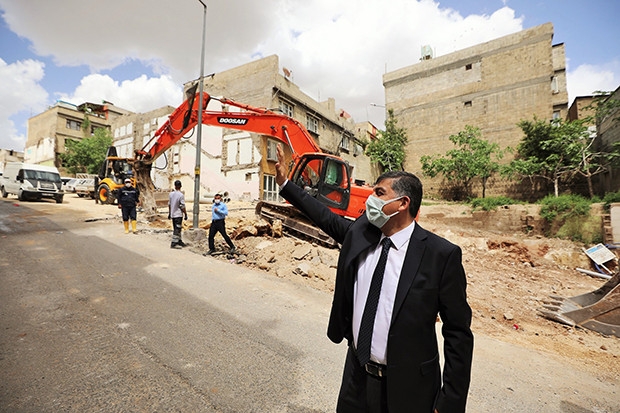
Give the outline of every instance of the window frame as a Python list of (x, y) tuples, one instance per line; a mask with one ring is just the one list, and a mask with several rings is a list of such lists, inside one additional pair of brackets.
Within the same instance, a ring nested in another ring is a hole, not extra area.
[(278, 188), (275, 175), (263, 174), (263, 183), (262, 200), (267, 201), (279, 201), (280, 199)]
[(315, 116), (307, 112), (306, 117), (306, 127), (308, 131), (317, 134), (319, 133), (319, 124), (320, 120)]
[(294, 105), (288, 101), (287, 101), (283, 99), (279, 99), (279, 103), (278, 106), (281, 112), (286, 115), (290, 117), (293, 117), (294, 111)]
[(277, 141), (271, 139), (267, 139), (267, 145), (266, 152), (267, 160), (269, 161), (273, 161), (277, 162), (278, 161), (277, 154), (277, 146), (278, 142), (275, 142)]

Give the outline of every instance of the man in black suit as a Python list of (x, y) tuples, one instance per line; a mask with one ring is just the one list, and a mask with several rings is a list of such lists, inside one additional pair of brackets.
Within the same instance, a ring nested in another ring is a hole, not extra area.
[[(400, 171), (386, 173), (379, 177), (366, 204), (366, 214), (353, 221), (339, 216), (287, 179), (283, 150), (279, 145), (277, 150), (276, 181), (281, 189), (280, 194), (341, 245), (333, 300), (327, 335), (336, 344), (346, 339), (349, 345), (337, 407), (337, 413), (441, 413), (464, 412), (470, 380), (473, 346), (473, 335), (470, 329), (471, 311), (466, 299), (466, 278), (462, 263), (461, 248), (425, 230), (416, 222), (422, 197), (422, 184), (415, 175)], [(440, 315), (444, 342), (444, 365), (442, 378), (435, 324)], [(378, 296), (378, 304), (371, 305), (371, 296)]]

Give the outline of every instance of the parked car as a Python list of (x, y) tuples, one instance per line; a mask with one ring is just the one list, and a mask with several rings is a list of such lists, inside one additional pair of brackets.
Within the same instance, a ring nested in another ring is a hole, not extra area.
[(75, 185), (75, 191), (79, 197), (89, 197), (94, 200), (95, 196), (94, 179), (82, 179), (79, 183)]
[(67, 182), (63, 184), (63, 189), (65, 193), (75, 193), (76, 191), (75, 187), (81, 180), (82, 179), (72, 178)]

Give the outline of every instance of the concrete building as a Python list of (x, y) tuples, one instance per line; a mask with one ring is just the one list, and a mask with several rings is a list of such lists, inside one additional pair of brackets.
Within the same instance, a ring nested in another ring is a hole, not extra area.
[[(376, 129), (366, 122), (356, 125), (346, 111), (337, 108), (334, 98), (321, 102), (317, 102), (304, 93), (290, 78), (288, 70), (279, 66), (278, 56), (273, 55), (268, 57), (204, 78), (204, 91), (215, 97), (224, 97), (250, 106), (275, 109), (294, 118), (303, 123), (323, 152), (337, 155), (349, 162), (352, 168), (352, 175), (356, 180), (372, 181), (376, 174), (368, 157), (364, 155), (361, 143), (376, 136)], [(276, 141), (265, 136), (210, 126), (202, 126), (202, 168), (201, 185), (208, 195), (225, 189), (233, 199), (255, 199), (276, 200), (278, 188), (275, 183)], [(218, 101), (211, 101), (208, 109), (219, 111), (223, 108)], [(178, 152), (179, 164), (185, 164), (187, 153)], [(192, 174), (196, 155), (192, 155), (192, 169), (185, 169), (185, 173)], [(185, 85), (185, 89), (193, 86), (193, 82)], [(194, 136), (187, 142), (195, 144)]]
[[(597, 132), (599, 137), (597, 150), (600, 151), (610, 152), (614, 145), (620, 145), (620, 107), (616, 107), (601, 120), (597, 126)], [(617, 168), (600, 175), (600, 183), (603, 192), (613, 192), (620, 191), (620, 168)], [(620, 101), (620, 86), (606, 99)]]
[[(535, 115), (540, 119), (566, 118), (568, 109), (568, 98), (566, 84), (564, 44), (553, 45), (553, 27), (550, 22), (542, 25), (433, 59), (427, 48), (423, 48), (423, 55), (419, 63), (383, 75), (387, 109), (393, 109), (399, 125), (405, 128), (409, 140), (406, 150), (407, 154), (405, 169), (421, 176), (425, 186), (425, 194), (439, 194), (442, 179), (424, 178), (421, 173), (420, 157), (424, 155), (441, 155), (454, 147), (448, 139), (450, 135), (456, 134), (468, 125), (480, 128), (484, 139), (499, 144), (500, 148), (516, 147), (523, 137), (523, 132), (516, 124), (522, 120), (532, 120)], [(487, 189), (487, 195), (505, 195), (519, 197), (523, 188), (494, 180)], [(479, 196), (482, 188), (475, 185)]]
[(567, 120), (571, 121), (578, 120), (582, 120), (590, 116), (595, 116), (595, 112), (593, 108), (592, 108), (595, 103), (595, 96), (590, 95), (588, 96), (576, 96), (569, 108)]
[[(69, 139), (80, 140), (86, 136), (93, 134), (96, 128), (110, 128), (111, 121), (129, 112), (108, 102), (100, 104), (88, 103), (76, 105), (58, 100), (55, 105), (43, 112), (28, 119), (27, 139), (24, 152), (24, 161), (30, 163), (55, 166), (59, 167), (58, 155), (65, 152), (65, 141)], [(84, 129), (84, 122), (88, 122), (88, 130)]]
[[(598, 121), (594, 119), (587, 125), (592, 137), (596, 137), (592, 150), (595, 152), (612, 152), (614, 144), (620, 143), (620, 108), (615, 108), (602, 119)], [(613, 92), (607, 95), (599, 96), (579, 96), (575, 98), (569, 109), (569, 121), (586, 119), (588, 117), (594, 118), (596, 114), (594, 108), (599, 102), (604, 105), (609, 104), (611, 100), (620, 101), (620, 87)], [(593, 176), (594, 189), (596, 194), (602, 196), (608, 192), (614, 192), (620, 190), (620, 168), (616, 168)], [(573, 185), (573, 189), (587, 196), (587, 192), (580, 187), (585, 187), (583, 180), (577, 180)]]
[(5, 167), (8, 162), (24, 162), (24, 156), (23, 152), (19, 152), (12, 150), (0, 149), (0, 173), (3, 173)]
[[(166, 106), (144, 113), (127, 113), (114, 119), (111, 123), (111, 130), (114, 141), (113, 144), (116, 148), (119, 157), (132, 158), (135, 156), (135, 150), (140, 150), (147, 144), (154, 134), (168, 119), (169, 115), (173, 112), (175, 108), (171, 106)], [(167, 165), (168, 158), (164, 156), (157, 160), (153, 168), (152, 176), (154, 185), (158, 188), (170, 188), (168, 175), (170, 171)]]

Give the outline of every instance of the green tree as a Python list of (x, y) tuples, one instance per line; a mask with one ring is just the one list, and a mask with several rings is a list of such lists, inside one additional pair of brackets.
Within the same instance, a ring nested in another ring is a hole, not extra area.
[(420, 160), (424, 174), (434, 178), (441, 173), (448, 181), (454, 183), (461, 192), (461, 197), (470, 195), (472, 183), (476, 178), (480, 179), (482, 186), (482, 198), (485, 198), (488, 179), (500, 169), (498, 160), (502, 158), (504, 151), (500, 150), (499, 145), (484, 140), (479, 128), (467, 125), (464, 130), (455, 135), (451, 135), (449, 139), (457, 148), (449, 150), (444, 155), (422, 156)]
[(581, 152), (583, 148), (584, 140), (590, 134), (582, 122), (565, 122), (560, 119), (555, 119), (550, 122), (535, 118), (531, 121), (523, 120), (517, 124), (523, 131), (525, 135), (517, 147), (517, 154), (514, 160), (502, 171), (503, 175), (511, 179), (528, 177), (531, 181), (537, 177), (551, 182), (554, 187), (554, 195), (559, 197), (559, 186), (561, 181), (570, 178), (576, 174), (581, 161)]
[(80, 140), (66, 140), (65, 145), (66, 153), (59, 155), (63, 165), (71, 174), (84, 173), (96, 174), (105, 158), (108, 147), (112, 145), (113, 140), (110, 130), (103, 128), (98, 128), (94, 130), (94, 135)]
[(407, 142), (407, 136), (404, 128), (398, 127), (396, 118), (392, 109), (388, 109), (388, 117), (385, 123), (386, 131), (379, 131), (379, 135), (377, 139), (372, 140), (366, 147), (366, 154), (370, 157), (371, 161), (379, 163), (384, 171), (403, 170), (403, 165), (405, 158), (405, 146)]

